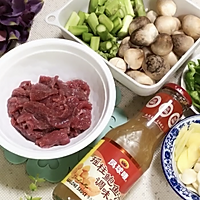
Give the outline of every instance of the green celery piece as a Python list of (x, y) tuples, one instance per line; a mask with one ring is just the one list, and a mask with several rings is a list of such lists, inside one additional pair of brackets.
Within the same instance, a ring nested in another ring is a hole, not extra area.
[(80, 11), (79, 10), (78, 15), (80, 18), (80, 19), (77, 25), (83, 25), (84, 21), (85, 23), (86, 16), (84, 12)]
[(126, 9), (126, 13), (127, 15), (131, 15), (133, 18), (135, 16), (133, 8), (130, 0), (124, 0), (124, 4)]
[(107, 0), (98, 0), (98, 4), (99, 6), (103, 6)]
[(91, 48), (95, 51), (99, 50), (100, 38), (99, 36), (92, 36), (90, 42), (90, 48)]
[(112, 21), (116, 18), (118, 17), (122, 19), (123, 18), (125, 17), (125, 13), (124, 13), (123, 9), (120, 8), (115, 14), (109, 17), (110, 20)]
[(88, 32), (88, 27), (85, 25), (78, 25), (76, 26), (69, 26), (69, 29), (68, 29), (73, 35), (78, 36), (82, 35), (84, 32)]
[(146, 16), (146, 13), (144, 5), (143, 0), (135, 0), (134, 4), (135, 10), (135, 11), (137, 14), (137, 16)]
[(109, 33), (105, 25), (101, 24), (99, 24), (98, 26), (97, 24), (96, 31), (98, 36), (100, 36), (100, 39), (103, 41), (105, 41), (109, 39)]
[(89, 2), (89, 6), (88, 13), (91, 13), (95, 12), (98, 6), (98, 0), (90, 0)]
[(132, 22), (133, 18), (131, 15), (126, 15), (123, 19), (122, 21), (123, 25), (121, 29), (119, 31), (117, 35), (119, 38), (123, 38), (127, 36), (128, 35), (128, 31), (130, 23)]
[(115, 35), (122, 27), (123, 25), (121, 18), (117, 17), (118, 18), (115, 18), (113, 22), (114, 26), (113, 31), (112, 29), (111, 34)]
[(98, 19), (99, 19), (99, 22), (105, 26), (107, 28), (108, 32), (111, 32), (114, 27), (114, 25), (112, 21), (104, 14), (101, 14)]
[(96, 36), (96, 28), (99, 23), (98, 19), (95, 13), (94, 12), (92, 13), (88, 16), (87, 21), (88, 24), (92, 30), (92, 31)]
[(110, 41), (103, 41), (105, 42), (100, 42), (99, 49), (101, 51), (107, 52), (108, 50), (112, 48), (112, 42)]
[(105, 9), (105, 6), (98, 6), (95, 12), (96, 15), (98, 16), (104, 13)]
[(84, 42), (89, 43), (91, 39), (91, 38), (93, 35), (94, 34), (85, 32), (82, 34), (82, 38)]
[(109, 3), (108, 0), (105, 4), (105, 12), (108, 17), (112, 16), (113, 15), (117, 12), (120, 7), (119, 1), (117, 0), (111, 0)]
[(69, 26), (74, 26), (78, 25), (78, 23), (80, 19), (80, 18), (76, 12), (74, 11), (73, 11), (70, 16), (66, 24), (65, 25), (65, 29), (67, 29), (68, 31)]

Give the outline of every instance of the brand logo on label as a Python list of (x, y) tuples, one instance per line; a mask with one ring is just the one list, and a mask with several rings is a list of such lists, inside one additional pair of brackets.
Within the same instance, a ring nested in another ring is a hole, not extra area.
[(123, 159), (119, 159), (121, 160), (119, 161), (121, 166), (126, 169), (130, 168), (129, 167), (129, 165), (128, 161), (122, 158)]
[(151, 108), (158, 106), (161, 102), (162, 98), (160, 96), (156, 96), (152, 98), (146, 105), (146, 107)]

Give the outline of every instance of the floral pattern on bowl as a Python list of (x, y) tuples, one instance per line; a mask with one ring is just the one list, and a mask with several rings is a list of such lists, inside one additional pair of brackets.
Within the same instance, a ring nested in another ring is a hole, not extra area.
[(188, 126), (192, 123), (200, 123), (200, 115), (195, 115), (186, 118), (180, 121), (169, 131), (164, 140), (162, 144), (161, 151), (161, 162), (163, 171), (166, 178), (168, 182), (172, 188), (182, 199), (187, 200), (199, 200), (200, 196), (186, 188), (185, 186), (180, 180), (178, 176), (178, 170), (177, 170), (175, 162), (173, 162), (174, 156), (174, 146), (176, 137), (177, 137), (180, 130), (183, 126)]
[[(19, 156), (8, 151), (2, 148), (3, 149), (5, 158), (11, 163), (14, 164), (20, 164), (25, 163), (26, 167), (26, 172), (30, 175), (34, 177), (38, 175), (42, 178), (43, 178), (49, 182), (56, 183), (62, 180), (75, 166), (93, 147), (109, 130), (126, 122), (127, 118), (124, 113), (120, 108), (115, 107), (114, 111), (110, 120), (108, 124), (104, 130), (101, 134), (96, 140), (86, 147), (80, 151), (69, 156), (57, 159), (45, 160), (41, 160), (29, 159)], [(117, 106), (120, 103), (121, 99), (121, 92), (117, 86), (116, 88), (116, 101), (115, 105)]]

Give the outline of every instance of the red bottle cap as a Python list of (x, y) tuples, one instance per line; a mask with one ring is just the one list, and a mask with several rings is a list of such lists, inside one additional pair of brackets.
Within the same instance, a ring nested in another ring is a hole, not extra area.
[(185, 90), (180, 86), (174, 83), (168, 83), (164, 85), (164, 88), (168, 88), (172, 89), (176, 91), (180, 94), (187, 100), (189, 108), (192, 104), (192, 100), (190, 96), (186, 90)]

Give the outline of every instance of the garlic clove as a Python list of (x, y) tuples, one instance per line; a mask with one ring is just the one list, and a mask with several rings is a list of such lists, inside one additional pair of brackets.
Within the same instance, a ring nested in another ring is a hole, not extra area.
[(200, 170), (200, 163), (196, 163), (194, 166), (194, 170), (198, 173)]
[(197, 180), (197, 173), (192, 169), (188, 169), (184, 170), (184, 171), (181, 176), (181, 179), (184, 184), (191, 184)]

